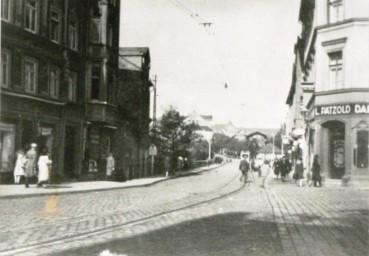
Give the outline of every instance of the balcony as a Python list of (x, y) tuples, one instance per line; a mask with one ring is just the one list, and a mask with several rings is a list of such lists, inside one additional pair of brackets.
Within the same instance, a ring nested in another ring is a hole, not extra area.
[(87, 119), (88, 121), (97, 122), (101, 122), (113, 125), (115, 124), (115, 120), (116, 106), (109, 104), (105, 102), (97, 101), (89, 101), (87, 105)]

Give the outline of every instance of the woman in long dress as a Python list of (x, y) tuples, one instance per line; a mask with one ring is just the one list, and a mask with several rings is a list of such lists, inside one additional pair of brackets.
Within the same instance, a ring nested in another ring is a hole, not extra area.
[(48, 154), (48, 149), (49, 148), (45, 147), (39, 157), (38, 162), (38, 171), (39, 169), (38, 178), (38, 187), (42, 187), (41, 186), (45, 188), (48, 181), (50, 177), (49, 170), (51, 167), (52, 162)]
[(303, 174), (303, 166), (302, 159), (300, 158), (298, 158), (297, 162), (296, 160), (295, 170), (296, 178), (298, 182), (298, 186), (302, 187), (302, 182), (304, 177)]
[(27, 160), (25, 154), (23, 150), (18, 150), (16, 153), (16, 162), (14, 170), (14, 179), (16, 184), (19, 184), (21, 176), (25, 176), (25, 167)]
[(314, 183), (314, 187), (319, 186), (317, 187), (321, 187), (321, 179), (320, 170), (319, 159), (318, 155), (315, 155), (314, 157), (312, 169), (312, 179)]

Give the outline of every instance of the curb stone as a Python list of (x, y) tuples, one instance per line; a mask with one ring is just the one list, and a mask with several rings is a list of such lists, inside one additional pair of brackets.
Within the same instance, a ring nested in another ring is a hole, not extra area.
[(33, 197), (50, 196), (54, 195), (75, 194), (79, 193), (98, 192), (111, 190), (126, 189), (141, 187), (147, 187), (166, 181), (183, 177), (188, 176), (194, 173), (200, 173), (213, 170), (222, 166), (226, 164), (224, 163), (219, 165), (208, 169), (196, 171), (195, 170), (189, 171), (187, 173), (180, 175), (167, 178), (163, 177), (163, 179), (148, 183), (144, 184), (126, 186), (122, 187), (115, 187), (99, 188), (87, 190), (73, 191), (62, 191), (58, 192), (58, 191), (46, 193), (21, 194), (17, 195), (10, 195), (0, 196), (0, 200), (5, 199), (11, 199), (20, 198)]

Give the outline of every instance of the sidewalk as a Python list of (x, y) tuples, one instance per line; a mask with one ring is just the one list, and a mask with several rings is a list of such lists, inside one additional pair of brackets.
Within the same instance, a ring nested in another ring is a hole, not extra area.
[(172, 176), (168, 178), (162, 177), (153, 177), (129, 180), (125, 182), (103, 181), (76, 182), (70, 183), (55, 184), (51, 184), (46, 188), (38, 188), (35, 184), (31, 184), (29, 188), (25, 188), (24, 184), (15, 185), (17, 184), (9, 185), (0, 185), (0, 199), (11, 198), (37, 196), (51, 195), (73, 193), (80, 193), (87, 192), (108, 190), (128, 188), (153, 185), (153, 184), (171, 179), (179, 178), (180, 177), (214, 169), (225, 164), (218, 165), (214, 164), (209, 166), (197, 168), (192, 170), (185, 171), (178, 175)]
[[(347, 186), (343, 186), (341, 180), (339, 179), (325, 179), (323, 182), (322, 187), (325, 188), (333, 188), (348, 189), (352, 189), (369, 190), (369, 180), (355, 180), (350, 182)], [(277, 180), (276, 178), (271, 167), (269, 172), (265, 178), (263, 184), (265, 188), (275, 185), (293, 186), (297, 186), (294, 181), (292, 177), (293, 176), (293, 172), (290, 173), (285, 182), (282, 182), (281, 178), (280, 176)], [(306, 183), (308, 182), (304, 179), (303, 187), (308, 187)]]
[(367, 246), (368, 237), (367, 233), (368, 227), (368, 187), (363, 183), (358, 186), (339, 186), (334, 182), (328, 182), (320, 188), (306, 186), (298, 187), (295, 183), (293, 179), (289, 178), (287, 182), (282, 182), (281, 179), (274, 179), (274, 175), (271, 171), (264, 181), (269, 201), (273, 208), (275, 223), (276, 223), (284, 254), (293, 256), (312, 255), (336, 255), (340, 256), (349, 255), (368, 255), (369, 252)]

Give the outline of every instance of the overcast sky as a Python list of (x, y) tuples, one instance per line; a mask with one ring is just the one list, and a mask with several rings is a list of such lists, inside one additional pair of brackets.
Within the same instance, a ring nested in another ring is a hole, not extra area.
[[(127, 47), (149, 47), (151, 56), (151, 76), (158, 75), (157, 117), (161, 115), (169, 105), (174, 105), (183, 115), (195, 110), (198, 114), (213, 115), (214, 123), (224, 123), (231, 121), (237, 126), (267, 128), (277, 128), (283, 123), (286, 115), (286, 98), (291, 82), (294, 57), (293, 48), (301, 28), (298, 22), (299, 0), (121, 0), (121, 18), (120, 45)], [(199, 25), (200, 22), (212, 22), (211, 27)], [(225, 83), (229, 86), (226, 90)]]

